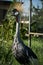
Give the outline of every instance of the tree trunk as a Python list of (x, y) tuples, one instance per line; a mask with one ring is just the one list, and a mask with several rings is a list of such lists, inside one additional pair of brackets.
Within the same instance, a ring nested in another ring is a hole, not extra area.
[[(29, 35), (31, 31), (31, 26), (30, 25), (32, 21), (32, 0), (30, 0), (30, 7), (29, 18)], [(30, 47), (31, 45), (31, 34), (30, 36)]]

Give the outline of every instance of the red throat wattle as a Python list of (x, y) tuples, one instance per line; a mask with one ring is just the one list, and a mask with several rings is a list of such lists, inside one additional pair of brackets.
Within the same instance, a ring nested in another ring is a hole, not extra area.
[(18, 17), (16, 17), (16, 22), (18, 22)]

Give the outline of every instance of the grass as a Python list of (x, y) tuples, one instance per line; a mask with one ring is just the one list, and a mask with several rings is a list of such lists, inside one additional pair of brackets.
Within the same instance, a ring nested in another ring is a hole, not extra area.
[[(43, 65), (43, 39), (41, 38), (32, 38), (31, 42), (31, 46), (32, 50), (36, 53), (37, 56), (39, 61), (39, 65)], [(28, 43), (25, 39), (24, 42), (25, 43), (27, 44)]]

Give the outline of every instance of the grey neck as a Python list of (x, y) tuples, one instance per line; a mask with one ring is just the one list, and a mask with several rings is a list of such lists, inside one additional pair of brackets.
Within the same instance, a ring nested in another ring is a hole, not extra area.
[(17, 22), (16, 23), (16, 36), (20, 37), (20, 17), (19, 17)]

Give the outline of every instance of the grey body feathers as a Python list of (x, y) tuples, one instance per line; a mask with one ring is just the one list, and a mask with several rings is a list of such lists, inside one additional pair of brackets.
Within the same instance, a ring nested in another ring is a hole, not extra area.
[[(18, 62), (22, 64), (26, 65), (30, 64), (29, 65), (31, 64), (35, 65), (37, 63), (36, 60), (38, 61), (37, 58), (37, 57), (33, 51), (23, 43), (23, 42), (19, 37), (15, 36), (15, 37), (12, 48), (13, 54), (15, 58), (16, 58)], [(35, 64), (35, 62), (36, 62), (36, 63)]]

